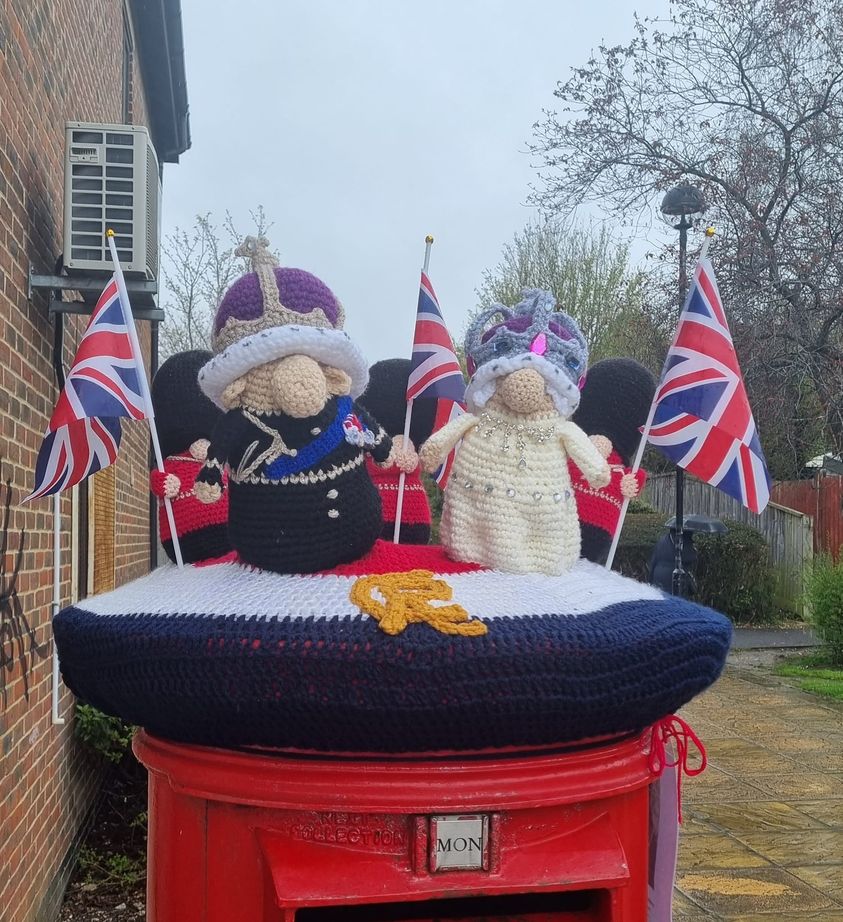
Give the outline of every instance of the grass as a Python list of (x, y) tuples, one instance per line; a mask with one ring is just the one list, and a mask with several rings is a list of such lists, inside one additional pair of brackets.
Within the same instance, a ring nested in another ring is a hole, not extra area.
[(798, 679), (797, 684), (802, 690), (823, 696), (843, 701), (843, 668), (836, 667), (828, 661), (828, 657), (821, 653), (812, 655), (789, 658), (775, 667), (774, 673), (781, 677)]

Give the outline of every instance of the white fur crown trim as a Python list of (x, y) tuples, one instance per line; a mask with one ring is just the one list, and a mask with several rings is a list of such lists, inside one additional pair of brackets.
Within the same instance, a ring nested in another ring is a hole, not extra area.
[(518, 355), (492, 359), (479, 367), (466, 388), (466, 401), (471, 411), (477, 411), (483, 408), (496, 391), (498, 379), (520, 369), (531, 368), (537, 371), (545, 380), (548, 392), (559, 414), (567, 419), (572, 415), (579, 405), (580, 397), (579, 389), (562, 370), (541, 356), (531, 353), (522, 353)]
[(363, 355), (345, 331), (295, 325), (284, 325), (256, 332), (228, 346), (200, 369), (198, 377), (200, 388), (216, 404), (222, 407), (221, 396), (226, 387), (253, 368), (290, 355), (306, 355), (323, 364), (340, 369), (351, 377), (350, 396), (355, 399), (362, 394), (368, 382), (368, 365)]

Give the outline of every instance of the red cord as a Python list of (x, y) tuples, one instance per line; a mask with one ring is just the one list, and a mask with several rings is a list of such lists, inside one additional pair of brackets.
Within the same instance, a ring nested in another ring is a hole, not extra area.
[[(701, 774), (707, 766), (707, 757), (704, 745), (689, 724), (677, 715), (670, 715), (653, 725), (651, 735), (651, 744), (649, 756), (649, 768), (656, 776), (660, 776), (667, 767), (678, 767), (677, 776), (677, 794), (679, 822), (682, 823), (682, 800), (681, 796), (682, 774), (692, 777)], [(690, 744), (695, 746), (700, 755), (700, 764), (694, 768), (689, 764)], [(671, 761), (669, 756), (668, 745), (672, 739), (675, 746), (675, 758)]]

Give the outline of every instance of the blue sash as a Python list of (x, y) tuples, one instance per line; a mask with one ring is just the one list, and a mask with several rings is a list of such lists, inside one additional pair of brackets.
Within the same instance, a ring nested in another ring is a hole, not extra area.
[(352, 412), (353, 400), (349, 397), (340, 397), (337, 401), (337, 413), (330, 425), (313, 441), (298, 449), (295, 458), (284, 454), (266, 466), (266, 475), (274, 480), (301, 472), (310, 468), (336, 449), (345, 439), (343, 424), (344, 420)]

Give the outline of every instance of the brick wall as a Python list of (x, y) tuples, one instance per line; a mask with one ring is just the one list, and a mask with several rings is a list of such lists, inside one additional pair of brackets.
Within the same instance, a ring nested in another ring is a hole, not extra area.
[[(31, 486), (36, 455), (56, 396), (51, 360), (53, 328), (43, 296), (27, 301), (27, 276), (31, 262), (39, 272), (51, 271), (61, 250), (64, 126), (66, 120), (121, 122), (123, 113), (123, 0), (0, 0), (0, 455), (4, 480), (9, 477), (14, 499), (10, 547), (4, 560), (7, 575), (19, 540), (14, 533), (24, 530), (26, 547), (18, 587), (22, 609), (48, 654), (51, 642), (49, 620), (52, 591), (52, 522), (50, 497), (23, 507), (17, 504)], [(60, 713), (68, 720), (62, 728), (51, 724), (51, 666), (49, 654), (28, 669), (28, 698), (19, 661), (0, 669), (4, 694), (0, 701), (0, 921), (7, 922), (54, 919), (68, 870), (67, 853), (95, 797), (100, 777), (74, 738), (72, 695), (62, 686)], [(146, 468), (148, 437), (143, 424), (126, 424), (116, 471), (115, 508), (115, 579), (117, 584), (142, 574), (148, 568), (149, 550)], [(69, 602), (71, 587), (72, 506), (70, 493), (62, 497), (62, 601)], [(146, 123), (146, 106), (135, 49), (132, 101), (133, 122)], [(86, 319), (69, 316), (65, 336), (65, 363), (70, 362)], [(149, 326), (140, 322), (139, 335), (149, 362)], [(0, 635), (6, 660), (13, 651), (10, 637)]]

